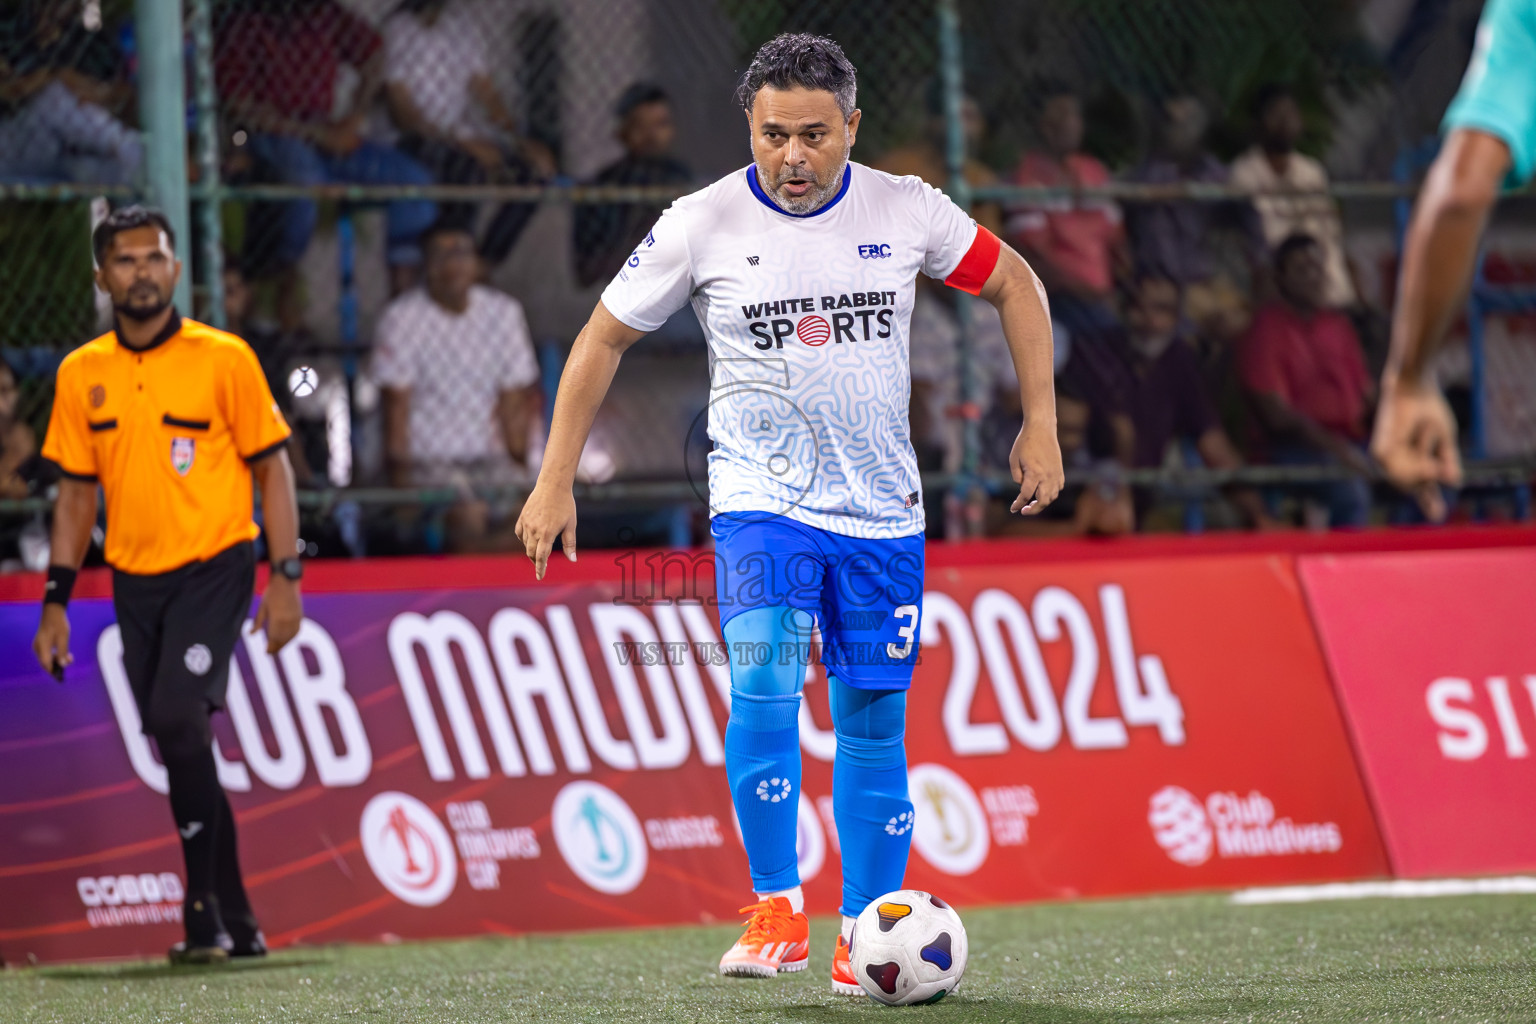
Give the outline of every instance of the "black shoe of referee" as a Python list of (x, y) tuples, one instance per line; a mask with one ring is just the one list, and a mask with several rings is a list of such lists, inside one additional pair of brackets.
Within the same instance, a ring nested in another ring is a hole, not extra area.
[(266, 957), (268, 950), (263, 934), (253, 917), (248, 916), (244, 919), (233, 918), (225, 922), (225, 935), (220, 937), (229, 941), (221, 943), (232, 958), (255, 958)]
[(227, 962), (230, 954), (218, 940), (222, 930), (216, 901), (211, 896), (195, 897), (188, 895), (184, 905), (184, 925), (186, 932), (186, 939), (173, 945), (167, 953), (172, 966), (215, 964)]

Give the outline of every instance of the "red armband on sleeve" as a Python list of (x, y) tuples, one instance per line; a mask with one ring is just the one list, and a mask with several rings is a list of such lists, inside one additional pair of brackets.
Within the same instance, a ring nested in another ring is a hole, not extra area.
[(977, 233), (970, 247), (956, 268), (945, 280), (945, 284), (974, 295), (978, 295), (997, 264), (1000, 255), (1001, 243), (997, 236), (984, 227), (978, 225)]

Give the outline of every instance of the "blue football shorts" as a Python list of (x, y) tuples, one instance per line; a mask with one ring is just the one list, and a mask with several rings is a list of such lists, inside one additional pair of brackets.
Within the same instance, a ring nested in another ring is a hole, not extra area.
[(722, 630), (735, 615), (757, 608), (785, 606), (805, 611), (816, 619), (821, 635), (821, 660), (828, 673), (846, 684), (861, 689), (908, 689), (918, 654), (924, 570), (924, 537), (920, 534), (899, 538), (863, 539), (830, 532), (773, 513), (733, 512), (716, 514), (710, 522), (715, 544), (716, 597)]

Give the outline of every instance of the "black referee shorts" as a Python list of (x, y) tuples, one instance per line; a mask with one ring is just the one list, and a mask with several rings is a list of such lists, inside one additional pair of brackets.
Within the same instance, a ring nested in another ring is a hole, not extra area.
[(240, 542), (205, 561), (195, 562), (163, 574), (139, 575), (113, 571), (113, 602), (121, 633), (124, 666), (146, 733), (152, 735), (181, 723), (207, 719), (207, 711), (224, 707), (230, 660), (252, 603), (255, 579), (254, 548), (252, 542)]

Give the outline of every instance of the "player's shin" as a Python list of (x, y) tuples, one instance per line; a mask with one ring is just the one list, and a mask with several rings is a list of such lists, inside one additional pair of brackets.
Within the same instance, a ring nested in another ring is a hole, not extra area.
[(767, 894), (791, 889), (799, 884), (796, 850), (797, 808), (801, 782), (801, 764), (798, 737), (799, 694), (765, 696), (746, 693), (732, 687), (730, 716), (725, 735), (725, 766), (750, 868), (754, 893)]
[(914, 814), (907, 788), (907, 771), (903, 735), (871, 739), (853, 737), (838, 731), (833, 773), (833, 796), (834, 814), (842, 853), (843, 893), (841, 913), (855, 918), (874, 898), (902, 887), (909, 853)]

